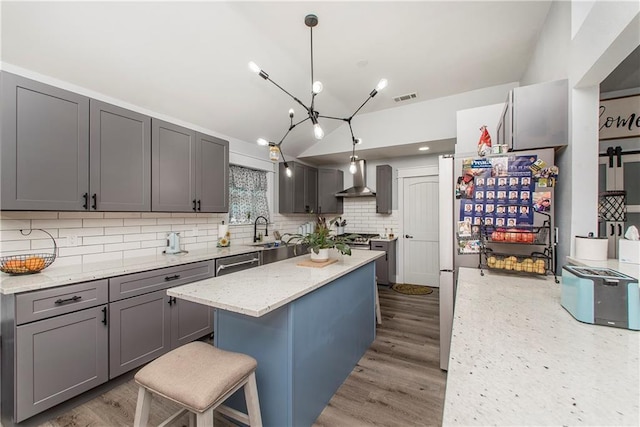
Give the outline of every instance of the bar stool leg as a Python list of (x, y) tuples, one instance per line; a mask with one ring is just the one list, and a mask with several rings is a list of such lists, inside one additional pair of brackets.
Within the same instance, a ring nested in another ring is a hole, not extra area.
[(247, 382), (244, 386), (244, 390), (247, 409), (248, 416), (250, 421), (250, 427), (262, 427), (262, 424), (257, 387), (255, 373), (254, 371), (249, 377)]
[(197, 427), (214, 427), (214, 408), (210, 408), (202, 413), (198, 413), (196, 414), (197, 420)]
[(134, 427), (146, 427), (148, 423), (149, 414), (152, 398), (152, 393), (143, 387), (139, 387), (135, 416), (134, 421)]

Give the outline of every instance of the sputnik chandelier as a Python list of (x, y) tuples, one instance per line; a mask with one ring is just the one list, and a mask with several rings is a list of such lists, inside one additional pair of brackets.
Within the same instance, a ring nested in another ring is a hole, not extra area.
[(315, 109), (315, 97), (324, 90), (321, 81), (314, 81), (313, 44), (313, 29), (318, 23), (317, 15), (310, 14), (305, 17), (305, 25), (310, 28), (311, 64), (311, 99), (310, 106), (305, 105), (302, 101), (290, 93), (270, 78), (268, 74), (252, 61), (249, 65), (250, 70), (257, 74), (265, 80), (269, 81), (290, 97), (304, 109), (307, 117), (295, 123), (294, 118), (295, 113), (293, 109), (289, 110), (290, 125), (285, 133), (279, 142), (272, 142), (262, 138), (257, 139), (257, 144), (270, 147), (270, 156), (272, 160), (277, 161), (280, 154), (282, 158), (287, 176), (291, 176), (292, 172), (281, 150), (281, 145), (290, 132), (296, 127), (309, 119), (313, 125), (313, 132), (314, 136), (317, 140), (321, 140), (324, 136), (324, 132), (318, 121), (319, 118), (343, 121), (348, 124), (352, 140), (352, 154), (350, 158), (350, 173), (356, 173), (356, 166), (355, 145), (361, 142), (361, 138), (355, 138), (351, 124), (353, 117), (363, 108), (365, 104), (379, 92), (387, 86), (387, 79), (381, 79), (375, 88), (369, 94), (365, 101), (348, 117), (344, 118), (322, 115)]

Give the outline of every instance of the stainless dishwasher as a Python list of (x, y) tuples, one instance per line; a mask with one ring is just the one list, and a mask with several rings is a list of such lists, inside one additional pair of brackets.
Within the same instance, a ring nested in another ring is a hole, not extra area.
[(258, 252), (245, 253), (247, 254), (236, 255), (215, 259), (215, 275), (216, 277), (233, 273), (239, 271), (255, 267), (260, 265), (260, 256)]

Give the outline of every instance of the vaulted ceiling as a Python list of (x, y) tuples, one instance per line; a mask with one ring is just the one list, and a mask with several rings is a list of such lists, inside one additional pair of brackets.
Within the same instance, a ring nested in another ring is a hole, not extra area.
[[(323, 115), (347, 116), (361, 104), (382, 76), (388, 79), (390, 85), (364, 108), (363, 113), (396, 107), (393, 97), (416, 91), (416, 102), (521, 80), (549, 9), (550, 1), (312, 2), (14, 2), (2, 1), (2, 61), (84, 87), (84, 88), (251, 143), (259, 137), (278, 141), (289, 124), (288, 111), (292, 106), (302, 118), (302, 110), (285, 94), (247, 69), (251, 59), (268, 72), (271, 78), (306, 103), (310, 98), (310, 66), (309, 31), (304, 22), (305, 14), (315, 13), (320, 21), (314, 32), (315, 78), (324, 82), (324, 91), (316, 98), (316, 107)], [(295, 156), (316, 143), (306, 122), (288, 136), (286, 151)], [(340, 122), (321, 122), (326, 133), (336, 128)]]

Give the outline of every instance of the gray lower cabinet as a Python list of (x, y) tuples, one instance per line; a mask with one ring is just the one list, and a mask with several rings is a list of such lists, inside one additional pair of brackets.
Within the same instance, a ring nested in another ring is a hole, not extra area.
[(392, 172), (392, 167), (389, 165), (378, 165), (376, 168), (376, 213), (383, 214), (392, 214), (392, 185), (393, 181)]
[(213, 277), (213, 261), (203, 261), (188, 264), (121, 276), (109, 279), (109, 316), (110, 320), (109, 341), (110, 378), (114, 378), (150, 361), (174, 348), (213, 332), (213, 308), (166, 296), (166, 289), (195, 281)]
[(228, 181), (229, 147), (228, 141), (202, 134), (180, 126), (152, 118), (152, 210), (172, 212), (228, 212)]
[(114, 378), (130, 370), (140, 366), (162, 355), (170, 350), (171, 329), (169, 312), (171, 308), (170, 299), (166, 294), (166, 290), (162, 290), (115, 302), (109, 304), (109, 318), (110, 322), (109, 335), (109, 377)]
[(151, 120), (148, 116), (91, 99), (90, 104), (90, 210), (107, 211), (151, 211)]
[(344, 186), (344, 180), (343, 171), (338, 169), (318, 169), (318, 214), (343, 214), (343, 198), (339, 198), (335, 196), (336, 193), (343, 190)]
[(1, 210), (85, 210), (88, 205), (89, 171), (89, 98), (64, 90), (2, 71), (2, 125), (0, 149), (1, 165)]
[(107, 279), (11, 295), (1, 295), (3, 312), (2, 331), (2, 415), (5, 425), (21, 421), (82, 393), (108, 380), (108, 362)]
[(284, 164), (280, 162), (279, 169), (279, 213), (313, 213), (317, 212), (318, 194), (318, 169), (296, 162), (288, 162), (292, 172), (292, 176), (287, 176), (285, 172)]
[(396, 240), (386, 241), (380, 241), (372, 240), (370, 246), (371, 250), (385, 251), (385, 257), (378, 258), (376, 261), (376, 276), (378, 284), (388, 285), (394, 283), (395, 283), (396, 267)]

